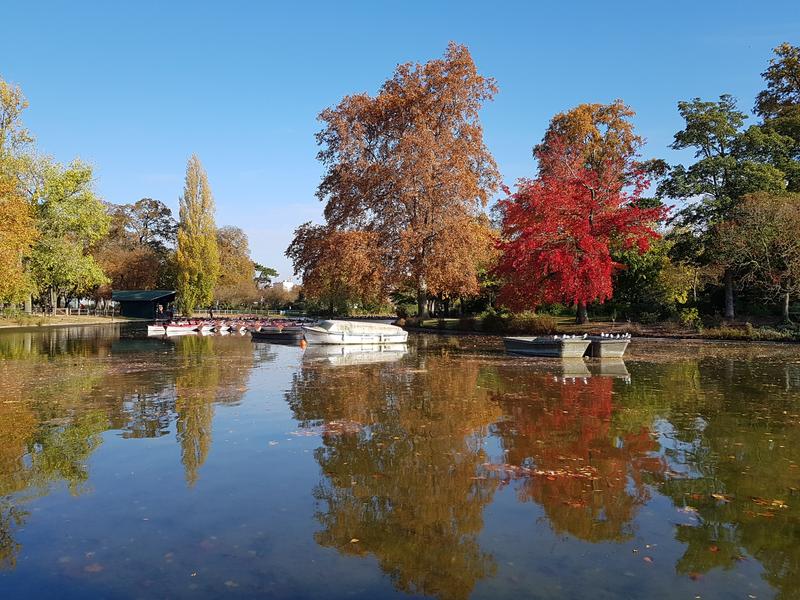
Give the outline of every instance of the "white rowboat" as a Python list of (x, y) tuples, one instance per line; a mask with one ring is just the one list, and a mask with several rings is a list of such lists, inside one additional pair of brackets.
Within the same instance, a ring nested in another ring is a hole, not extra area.
[(372, 322), (352, 321), (326, 320), (310, 326), (302, 326), (305, 339), (309, 344), (333, 344), (337, 345), (346, 344), (395, 344), (407, 342), (408, 333), (399, 327), (392, 325)]

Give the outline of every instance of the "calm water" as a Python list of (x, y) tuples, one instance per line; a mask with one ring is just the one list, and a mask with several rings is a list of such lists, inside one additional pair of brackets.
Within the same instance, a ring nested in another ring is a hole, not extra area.
[(416, 337), (405, 347), (345, 354), (256, 343), (245, 337), (188, 337), (149, 340), (133, 330), (111, 326), (0, 334), (0, 598), (159, 598), (163, 597), (398, 598), (790, 598), (800, 598), (800, 347), (638, 343), (625, 362), (572, 364), (503, 356), (496, 341), (473, 338)]

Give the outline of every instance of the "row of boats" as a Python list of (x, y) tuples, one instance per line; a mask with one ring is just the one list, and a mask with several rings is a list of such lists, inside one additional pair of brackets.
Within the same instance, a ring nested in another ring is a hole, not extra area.
[[(408, 333), (401, 328), (393, 325), (373, 322), (336, 320), (308, 321), (273, 320), (267, 321), (250, 320), (218, 321), (190, 321), (157, 323), (148, 326), (148, 335), (180, 335), (194, 333), (249, 333), (254, 340), (281, 342), (285, 343), (303, 340), (309, 344), (322, 345), (382, 345), (403, 344), (407, 343)], [(507, 352), (538, 357), (571, 358), (593, 357), (598, 358), (621, 358), (630, 342), (631, 334), (611, 334), (585, 335), (559, 335), (528, 337), (504, 337), (503, 341)]]
[(202, 333), (248, 333), (256, 340), (287, 342), (303, 340), (310, 344), (332, 344), (336, 345), (349, 344), (401, 344), (407, 342), (408, 333), (400, 327), (381, 323), (337, 320), (305, 321), (272, 320), (268, 321), (250, 320), (227, 321), (221, 320), (204, 320), (156, 323), (148, 326), (148, 335), (180, 335)]

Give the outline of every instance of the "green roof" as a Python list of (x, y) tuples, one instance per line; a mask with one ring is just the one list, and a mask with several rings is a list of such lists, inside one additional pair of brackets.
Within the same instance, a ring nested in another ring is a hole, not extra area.
[(112, 292), (112, 300), (119, 301), (155, 301), (166, 297), (175, 295), (177, 291), (171, 290), (116, 290)]

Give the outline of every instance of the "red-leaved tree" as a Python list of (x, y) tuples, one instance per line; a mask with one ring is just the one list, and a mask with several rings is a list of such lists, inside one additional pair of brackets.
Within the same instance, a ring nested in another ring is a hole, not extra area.
[(577, 306), (577, 322), (587, 321), (586, 304), (596, 301), (602, 302), (612, 297), (612, 274), (619, 266), (612, 258), (612, 249), (637, 247), (641, 253), (647, 251), (651, 241), (659, 236), (654, 227), (665, 216), (666, 208), (643, 208), (638, 201), (649, 183), (645, 171), (634, 159), (631, 153), (618, 153), (603, 157), (602, 163), (591, 164), (566, 135), (551, 135), (534, 151), (539, 163), (539, 178), (519, 181), (517, 192), (498, 203), (502, 217), (501, 256), (495, 272), (505, 281), (500, 296), (501, 303), (515, 310), (534, 308), (543, 303), (561, 302)]

